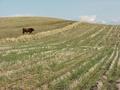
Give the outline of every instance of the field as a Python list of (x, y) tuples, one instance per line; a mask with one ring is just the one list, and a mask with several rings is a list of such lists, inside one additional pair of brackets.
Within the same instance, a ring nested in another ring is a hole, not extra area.
[[(19, 18), (0, 18), (0, 90), (120, 90), (120, 25), (109, 25), (97, 24), (85, 23), (74, 21), (42, 17), (23, 17)], [(31, 27), (35, 28), (35, 32), (31, 35), (25, 34), (27, 35), (22, 35), (21, 31), (23, 27)]]

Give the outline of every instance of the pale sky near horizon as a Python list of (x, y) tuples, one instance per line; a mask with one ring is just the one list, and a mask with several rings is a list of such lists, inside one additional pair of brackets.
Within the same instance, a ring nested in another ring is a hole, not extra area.
[(120, 20), (120, 0), (0, 0), (0, 16), (17, 16), (21, 15), (25, 16), (29, 15), (34, 16), (42, 16), (55, 17), (60, 18), (71, 19), (76, 20), (80, 18), (80, 16), (95, 16), (98, 21), (106, 21), (111, 22), (111, 21), (115, 22), (119, 22)]

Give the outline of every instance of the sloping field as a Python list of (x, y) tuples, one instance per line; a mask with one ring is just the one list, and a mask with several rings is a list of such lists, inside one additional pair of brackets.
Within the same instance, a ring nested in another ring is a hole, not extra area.
[[(15, 38), (16, 37), (10, 38), (2, 38), (0, 41), (0, 90), (120, 90), (120, 26), (114, 25), (108, 25), (94, 24), (75, 22), (70, 21), (72, 22), (65, 26), (62, 26), (61, 23), (57, 24), (57, 28), (51, 29), (52, 26), (50, 24), (50, 29), (45, 29), (47, 30), (31, 35), (23, 35), (19, 37)], [(5, 29), (7, 33), (7, 31), (4, 26), (3, 33)], [(12, 25), (15, 27), (17, 26)]]
[(59, 28), (61, 28), (68, 25), (73, 23), (74, 21), (65, 20), (61, 19), (52, 18), (42, 17), (9, 17), (7, 18), (0, 18), (0, 39), (2, 38), (13, 37), (17, 37), (22, 35), (22, 28), (27, 27), (31, 27), (35, 29), (35, 33), (34, 31), (33, 34), (40, 32), (51, 30)]

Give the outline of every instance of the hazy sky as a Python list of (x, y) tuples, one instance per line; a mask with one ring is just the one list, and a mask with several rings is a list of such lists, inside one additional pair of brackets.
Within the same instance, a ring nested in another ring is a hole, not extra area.
[(28, 15), (45, 16), (54, 17), (70, 19), (75, 19), (75, 20), (80, 18), (80, 16), (96, 16), (97, 20), (114, 21), (120, 20), (120, 0), (0, 0), (0, 16), (11, 16)]

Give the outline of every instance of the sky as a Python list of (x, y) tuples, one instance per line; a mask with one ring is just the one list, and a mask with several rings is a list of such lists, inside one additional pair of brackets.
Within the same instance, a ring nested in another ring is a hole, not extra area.
[(119, 22), (120, 20), (120, 0), (0, 0), (0, 16), (44, 16), (51, 17), (62, 18), (66, 19), (79, 20), (80, 18), (80, 16), (83, 20), (86, 19), (95, 20), (103, 22)]

